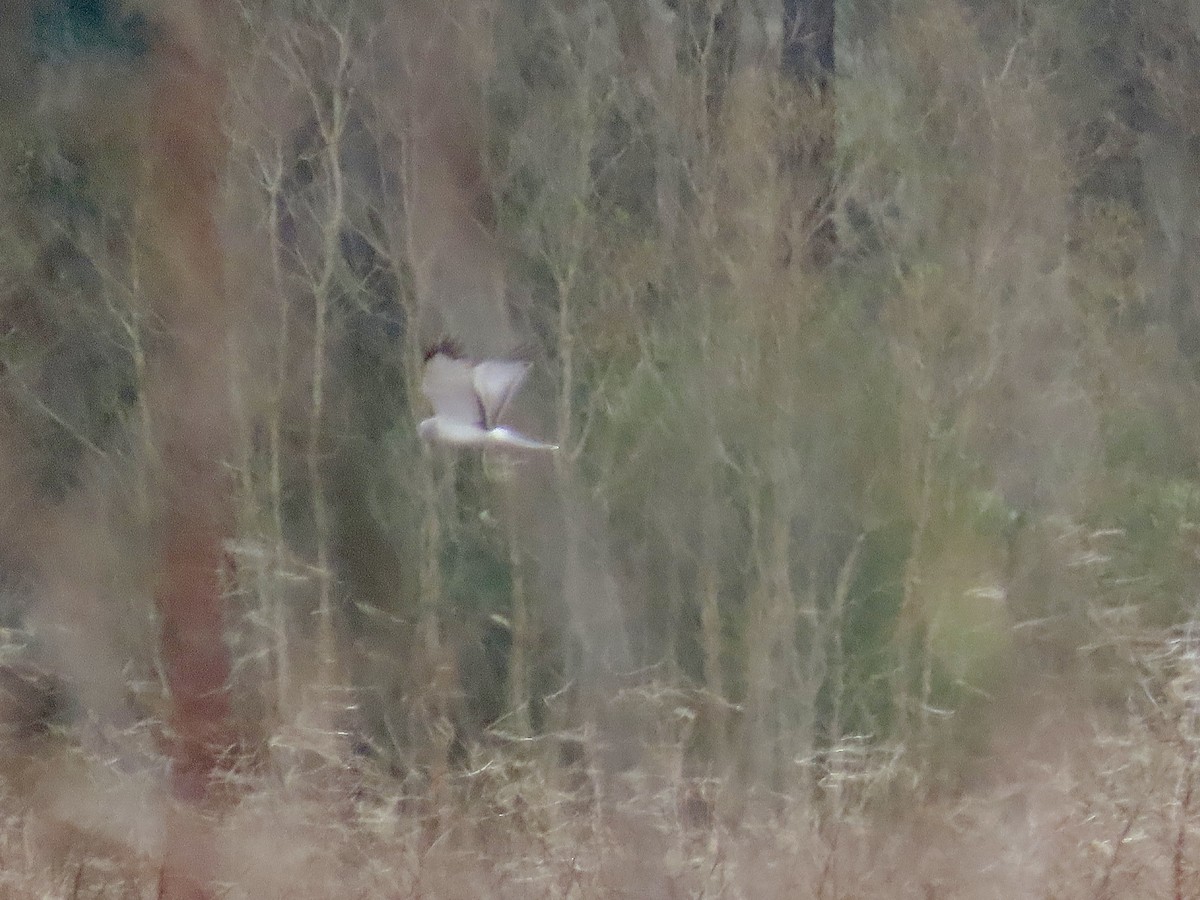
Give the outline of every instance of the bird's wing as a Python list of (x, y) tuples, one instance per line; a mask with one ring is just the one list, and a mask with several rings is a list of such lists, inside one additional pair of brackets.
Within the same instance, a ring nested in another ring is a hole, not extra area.
[(516, 390), (525, 377), (531, 366), (530, 362), (509, 360), (486, 360), (474, 365), (473, 378), (474, 389), (480, 400), (485, 413), (485, 427), (492, 428), (498, 423)]
[(438, 352), (430, 356), (425, 365), (422, 390), (432, 405), (436, 416), (448, 422), (467, 424), (481, 427), (485, 427), (485, 412), (473, 382), (473, 366), (468, 360), (455, 358), (446, 353)]

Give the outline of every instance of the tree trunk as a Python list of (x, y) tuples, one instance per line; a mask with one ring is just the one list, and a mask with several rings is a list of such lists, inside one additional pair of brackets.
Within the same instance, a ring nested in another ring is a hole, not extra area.
[(148, 247), (152, 303), (164, 329), (146, 388), (157, 448), (161, 454), (163, 546), (155, 597), (161, 618), (161, 656), (171, 694), (171, 789), (178, 805), (168, 824), (161, 896), (174, 898), (210, 896), (215, 843), (203, 809), (211, 799), (214, 768), (232, 744), (228, 692), (230, 660), (223, 633), (223, 603), (220, 572), (224, 558), (223, 542), (231, 527), (230, 485), (221, 465), (232, 435), (227, 381), (226, 338), (228, 302), (225, 294), (222, 253), (215, 220), (219, 178), (225, 152), (220, 116), (224, 84), (217, 62), (208, 54), (215, 3), (198, 0), (187, 8), (176, 6), (152, 55), (153, 82), (141, 217), (143, 244)]
[(781, 64), (785, 74), (803, 83), (816, 84), (822, 92), (827, 89), (834, 70), (835, 59), (834, 44), (835, 0), (784, 0), (784, 41), (781, 57)]
[(796, 182), (797, 209), (790, 230), (787, 259), (798, 250), (801, 260), (822, 269), (831, 262), (836, 244), (836, 233), (832, 217), (832, 163), (835, 146), (835, 109), (831, 82), (835, 64), (834, 40), (835, 0), (784, 0), (784, 41), (781, 50), (781, 66), (784, 74), (795, 80), (799, 89), (797, 103), (799, 114), (813, 122), (805, 124), (801, 135), (790, 149), (784, 161)]
[(408, 234), (422, 329), (427, 339), (451, 334), (472, 355), (501, 355), (511, 352), (517, 342), (504, 304), (505, 260), (494, 231), (494, 213), (489, 178), (485, 168), (482, 117), (482, 88), (489, 36), (485, 4), (475, 0), (450, 6), (431, 0), (411, 0), (398, 7), (396, 26), (407, 79), (403, 87), (408, 100), (406, 190)]

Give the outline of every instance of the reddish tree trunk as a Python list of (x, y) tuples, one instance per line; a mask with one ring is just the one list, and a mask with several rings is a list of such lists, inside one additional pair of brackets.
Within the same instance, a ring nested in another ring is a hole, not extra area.
[(179, 806), (168, 823), (162, 895), (174, 898), (208, 896), (214, 858), (213, 837), (205, 813), (217, 764), (232, 742), (228, 693), (230, 661), (223, 634), (223, 603), (220, 579), (224, 540), (231, 526), (230, 484), (221, 467), (231, 434), (225, 347), (228, 315), (221, 246), (216, 226), (219, 174), (226, 153), (219, 115), (225, 86), (217, 61), (208, 54), (215, 4), (200, 0), (176, 19), (169, 19), (162, 39), (154, 49), (152, 106), (145, 166), (144, 222), (153, 300), (165, 334), (156, 349), (148, 395), (161, 463), (164, 536), (156, 598), (162, 622), (161, 655), (171, 693), (172, 767), (171, 787)]
[(487, 45), (480, 0), (447, 4), (439, 0), (413, 0), (395, 7), (412, 122), (408, 130), (410, 183), (408, 218), (416, 283), (425, 328), (435, 337), (440, 330), (453, 335), (474, 355), (501, 355), (511, 351), (516, 341), (504, 302), (505, 260), (495, 233), (491, 188), (484, 165), (484, 136), (481, 131), (481, 46)]

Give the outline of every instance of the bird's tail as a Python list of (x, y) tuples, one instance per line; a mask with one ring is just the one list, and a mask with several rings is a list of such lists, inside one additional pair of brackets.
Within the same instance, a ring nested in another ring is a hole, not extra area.
[(558, 445), (535, 440), (503, 426), (492, 429), (489, 433), (492, 443), (498, 446), (504, 446), (528, 450), (535, 450), (553, 452), (559, 449)]

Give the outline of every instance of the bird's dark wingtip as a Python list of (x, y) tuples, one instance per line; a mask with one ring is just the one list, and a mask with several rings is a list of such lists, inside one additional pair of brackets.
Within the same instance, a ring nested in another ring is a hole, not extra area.
[(462, 359), (465, 355), (461, 346), (458, 342), (451, 338), (444, 337), (435, 343), (427, 346), (423, 354), (423, 362), (428, 363), (434, 356), (441, 355), (445, 355), (453, 359)]

